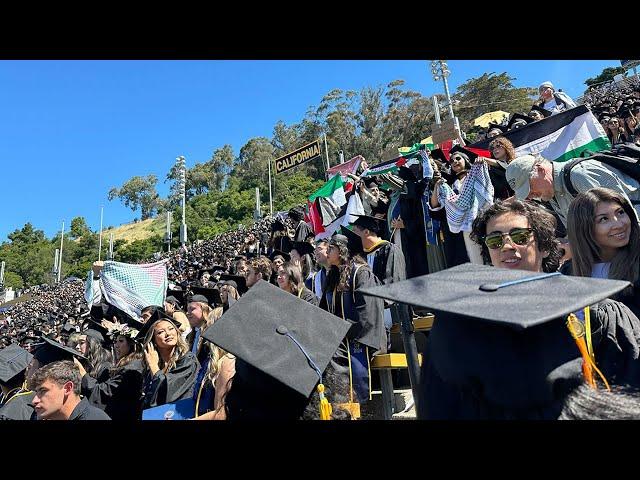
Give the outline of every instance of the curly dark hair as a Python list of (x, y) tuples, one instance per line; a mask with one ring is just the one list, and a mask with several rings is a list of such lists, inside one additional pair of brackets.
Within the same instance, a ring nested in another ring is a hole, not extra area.
[[(501, 136), (500, 136), (493, 139), (489, 144), (489, 150), (492, 151), (493, 147), (497, 145), (501, 146), (506, 150), (507, 154), (507, 163), (510, 163), (516, 156), (515, 149), (512, 143), (507, 139)], [(492, 155), (493, 157), (493, 152)]]
[(340, 266), (331, 266), (327, 276), (326, 290), (328, 291), (337, 288), (338, 291), (344, 291), (349, 290), (350, 260), (351, 259), (347, 245), (339, 241), (331, 240), (329, 244), (331, 246), (339, 249)]
[(542, 270), (547, 273), (554, 272), (558, 269), (562, 252), (558, 241), (555, 236), (556, 220), (554, 216), (542, 207), (534, 203), (513, 198), (508, 200), (500, 200), (485, 210), (474, 220), (470, 236), (472, 240), (481, 246), (482, 254), (485, 264), (491, 264), (489, 251), (484, 242), (487, 224), (492, 217), (507, 213), (515, 213), (527, 218), (532, 229), (539, 251), (548, 252), (548, 256), (542, 260)]

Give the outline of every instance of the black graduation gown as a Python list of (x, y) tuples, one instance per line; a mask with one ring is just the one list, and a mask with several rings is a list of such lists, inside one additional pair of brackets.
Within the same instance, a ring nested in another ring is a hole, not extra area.
[(82, 398), (79, 404), (75, 407), (70, 416), (68, 420), (80, 421), (87, 420), (112, 420), (105, 412), (98, 408), (91, 405), (86, 398)]
[(319, 305), (319, 298), (310, 290), (307, 287), (303, 287), (303, 290), (301, 295), (300, 298), (305, 301), (312, 304), (312, 305), (317, 306)]
[(169, 403), (173, 403), (177, 401), (190, 397), (195, 383), (197, 371), (199, 366), (197, 359), (191, 352), (189, 352), (177, 361), (176, 366), (165, 374), (160, 370), (152, 378), (148, 372), (146, 379), (143, 404), (145, 409)]
[(506, 171), (501, 165), (488, 167), (489, 172), (490, 180), (494, 188), (494, 200), (500, 199), (504, 200), (514, 195), (514, 191), (510, 188), (506, 179)]
[(374, 257), (372, 270), (378, 279), (383, 284), (388, 284), (407, 279), (405, 259), (402, 250), (395, 244), (388, 242), (383, 242), (369, 252), (364, 251), (366, 256), (373, 255)]
[(305, 221), (301, 221), (296, 228), (294, 237), (293, 242), (305, 242), (308, 236), (314, 236), (313, 230)]
[(91, 404), (105, 411), (111, 419), (129, 421), (140, 420), (142, 412), (142, 389), (144, 377), (144, 366), (141, 360), (136, 359), (114, 373), (104, 381), (100, 382), (87, 374), (82, 378), (81, 391)]
[(401, 244), (403, 253), (405, 258), (410, 258), (411, 262), (405, 264), (406, 270), (406, 278), (412, 278), (430, 273), (426, 253), (426, 237), (422, 202), (421, 198), (424, 191), (425, 185), (423, 182), (413, 183), (407, 181), (407, 194), (401, 194), (398, 201), (400, 206), (400, 214), (404, 224), (404, 229), (401, 230)]
[(35, 392), (31, 391), (13, 396), (0, 410), (0, 420), (36, 420), (36, 415), (33, 407), (31, 403), (35, 396)]

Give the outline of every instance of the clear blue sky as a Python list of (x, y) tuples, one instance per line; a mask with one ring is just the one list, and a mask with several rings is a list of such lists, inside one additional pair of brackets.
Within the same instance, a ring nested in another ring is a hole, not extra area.
[[(271, 136), (274, 125), (279, 119), (289, 124), (300, 121), (310, 106), (317, 106), (323, 96), (333, 88), (358, 90), (366, 86), (383, 86), (395, 79), (403, 79), (408, 87), (425, 95), (443, 92), (442, 82), (434, 82), (427, 61), (386, 61), (370, 60), (347, 61), (0, 61), (0, 157), (2, 161), (2, 185), (0, 196), (4, 207), (0, 229), (0, 241), (4, 241), (7, 234), (29, 221), (51, 238), (65, 220), (66, 232), (73, 217), (84, 216), (92, 229), (98, 230), (100, 221), (100, 206), (104, 204), (104, 226), (130, 222), (138, 215), (118, 202), (106, 200), (108, 191), (135, 175), (156, 174), (159, 178), (159, 193), (164, 196), (169, 190), (163, 179), (178, 155), (184, 155), (189, 166), (209, 159), (213, 151), (227, 143), (232, 145), (235, 153), (253, 136)], [(489, 72), (506, 72), (515, 78), (515, 86), (536, 86), (547, 79), (575, 98), (583, 93), (585, 79), (599, 74), (603, 68), (620, 65), (619, 60), (559, 61), (456, 61), (449, 61), (451, 93), (468, 79)]]

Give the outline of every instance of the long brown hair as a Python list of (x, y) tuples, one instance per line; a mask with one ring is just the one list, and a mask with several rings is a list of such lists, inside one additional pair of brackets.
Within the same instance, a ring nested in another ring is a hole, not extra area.
[(298, 295), (304, 286), (304, 282), (301, 269), (296, 265), (290, 262), (285, 262), (282, 266), (283, 269), (288, 278), (288, 281), (293, 294)]
[(640, 257), (640, 230), (635, 211), (623, 195), (610, 189), (602, 188), (593, 188), (576, 196), (569, 207), (567, 219), (567, 231), (573, 254), (572, 264), (573, 274), (579, 276), (591, 277), (593, 265), (600, 260), (600, 248), (594, 238), (595, 220), (595, 215), (598, 204), (602, 202), (613, 202), (619, 204), (630, 218), (631, 228), (629, 243), (625, 246), (620, 248), (611, 262), (609, 273), (609, 278), (634, 282), (638, 281)]
[(506, 162), (509, 163), (516, 157), (515, 149), (512, 143), (507, 139), (500, 136), (495, 138), (491, 141), (489, 145), (489, 149), (493, 157), (493, 152), (492, 150), (495, 145), (500, 145), (505, 149), (506, 153)]
[(161, 355), (159, 358), (159, 368), (165, 373), (174, 368), (178, 360), (184, 356), (189, 352), (189, 348), (182, 336), (178, 327), (174, 323), (167, 319), (160, 319), (153, 324), (145, 336), (143, 345), (145, 346), (149, 343), (153, 341), (153, 345), (157, 350), (157, 346), (154, 341), (155, 328), (157, 323), (164, 321), (173, 325), (176, 330), (177, 343), (172, 352), (170, 361), (166, 365)]

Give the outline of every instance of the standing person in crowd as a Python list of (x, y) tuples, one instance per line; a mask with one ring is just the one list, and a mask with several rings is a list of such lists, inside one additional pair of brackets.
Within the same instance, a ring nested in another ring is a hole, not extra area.
[(279, 268), (277, 275), (277, 280), (279, 288), (288, 292), (307, 302), (317, 306), (319, 305), (319, 300), (317, 296), (305, 286), (300, 268), (290, 262), (287, 262)]
[(282, 252), (276, 250), (272, 252), (270, 257), (272, 261), (272, 274), (269, 282), (276, 286), (278, 285), (276, 279), (278, 270), (285, 262), (290, 261), (290, 254)]
[[(186, 314), (182, 310), (182, 303), (184, 300), (184, 291), (168, 291), (168, 294), (165, 300), (164, 305), (165, 311), (168, 315), (172, 316), (174, 320), (178, 321), (180, 325), (180, 331), (184, 338), (191, 332), (191, 327)], [(180, 295), (180, 298), (179, 298), (174, 295)], [(173, 293), (170, 296), (169, 293)]]
[[(549, 202), (551, 206), (565, 226), (567, 225), (567, 215), (573, 196), (569, 191), (565, 183), (564, 173), (567, 163), (552, 162), (541, 157), (535, 157), (531, 154), (514, 159), (509, 165), (506, 172), (506, 178), (519, 200), (534, 199)], [(594, 159), (590, 159), (581, 162), (570, 169), (570, 180), (577, 193), (584, 192), (593, 188), (602, 187), (611, 189), (623, 195), (631, 204), (635, 206), (636, 212), (640, 212), (640, 182), (612, 167)]]
[(526, 270), (534, 272), (555, 272), (559, 266), (559, 261), (562, 256), (558, 242), (555, 237), (555, 227), (556, 221), (553, 215), (534, 203), (513, 199), (503, 201), (498, 201), (484, 211), (474, 220), (471, 238), (482, 248), (482, 255), (485, 263), (500, 268)]
[(309, 289), (311, 289), (315, 270), (312, 257), (314, 250), (314, 246), (307, 242), (294, 242), (290, 253), (291, 259), (291, 263), (299, 267), (303, 275), (305, 286)]
[(552, 83), (548, 81), (544, 81), (539, 87), (540, 99), (533, 104), (548, 111), (553, 115), (577, 106), (577, 104), (567, 95), (561, 91), (556, 91)]
[(530, 113), (529, 111), (528, 116), (532, 118), (536, 121), (542, 120), (548, 117), (553, 113), (535, 104), (531, 107)]
[(275, 251), (284, 252), (288, 252), (291, 247), (291, 240), (286, 225), (276, 218), (271, 226), (271, 235), (268, 244), (268, 251), (271, 256)]
[(219, 318), (222, 314), (221, 309), (212, 309), (209, 302), (213, 302), (213, 289), (205, 289), (200, 288), (197, 292), (211, 292), (208, 296), (203, 294), (198, 294), (194, 295), (189, 299), (187, 317), (192, 331), (187, 336), (186, 340), (189, 348), (192, 354), (197, 355), (200, 350), (202, 344), (202, 340), (201, 336), (204, 330), (214, 323), (216, 318)]
[(198, 363), (194, 355), (190, 352), (187, 344), (179, 333), (179, 324), (162, 312), (158, 320), (145, 323), (136, 338), (143, 339), (143, 350), (146, 367), (146, 373), (144, 385), (144, 409), (178, 401), (187, 398), (191, 395), (195, 381)]
[(355, 245), (349, 246), (350, 242), (346, 236), (339, 234), (331, 238), (327, 255), (331, 266), (320, 307), (341, 318), (353, 322), (345, 343), (338, 352), (337, 366), (350, 373), (351, 387), (360, 403), (370, 401), (370, 358), (377, 353), (385, 353), (387, 349), (387, 337), (383, 318), (384, 302), (380, 299), (365, 297), (358, 291), (362, 288), (378, 285), (379, 281), (367, 263), (358, 255), (351, 256), (350, 252), (358, 249)]
[(89, 375), (77, 358), (73, 360), (80, 373), (81, 381), (81, 392), (93, 406), (100, 408), (113, 420), (134, 421), (141, 419), (143, 398), (142, 391), (144, 376), (144, 368), (142, 347), (136, 338), (139, 331), (125, 324), (114, 324), (109, 331), (109, 336), (113, 339), (116, 358), (115, 366), (110, 369), (108, 377), (104, 380), (98, 380)]
[(32, 401), (38, 420), (110, 420), (109, 416), (103, 411), (91, 405), (86, 398), (81, 398), (81, 380), (80, 373), (72, 361), (58, 361), (45, 366), (36, 371), (31, 380), (31, 386), (35, 394)]
[(327, 273), (330, 266), (328, 262), (327, 253), (329, 243), (329, 239), (320, 239), (316, 244), (314, 251), (314, 259), (319, 269), (313, 275), (313, 281), (310, 290), (320, 299), (326, 283)]
[(102, 346), (107, 343), (103, 333), (93, 328), (82, 331), (77, 348), (81, 354), (88, 358), (90, 368), (88, 374), (100, 382), (106, 381), (109, 377), (109, 371), (113, 366), (113, 361), (111, 353)]
[(626, 198), (618, 192), (603, 188), (594, 188), (576, 196), (569, 206), (567, 231), (573, 254), (572, 259), (565, 263), (562, 269), (563, 273), (580, 276), (626, 280), (633, 284), (622, 292), (615, 298), (627, 305), (640, 318), (640, 228), (635, 216), (635, 211)]
[(621, 120), (616, 116), (610, 118), (607, 124), (608, 128), (608, 137), (612, 145), (618, 145), (616, 144), (626, 143), (628, 140), (625, 130), (624, 125), (621, 124)]
[(29, 352), (15, 344), (12, 344), (0, 349), (0, 385), (1, 389), (0, 400), (0, 408), (15, 396), (25, 392), (25, 378), (26, 370), (33, 357)]
[(494, 200), (504, 200), (514, 195), (513, 191), (509, 186), (505, 176), (508, 165), (516, 156), (513, 144), (507, 139), (503, 137), (498, 137), (490, 142), (489, 149), (492, 155), (492, 159), (485, 159), (489, 167), (489, 175), (494, 188)]
[(270, 260), (264, 256), (260, 256), (249, 261), (248, 272), (246, 276), (246, 284), (249, 289), (260, 280), (269, 281), (272, 273)]
[(301, 207), (296, 207), (289, 210), (288, 214), (293, 223), (295, 230), (293, 238), (293, 242), (306, 242), (310, 238), (314, 238), (314, 233), (312, 227), (308, 223), (304, 221), (304, 209)]

